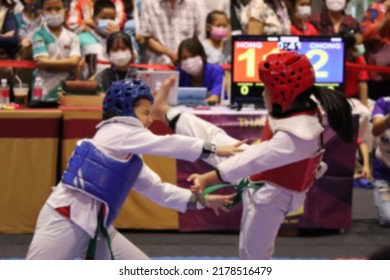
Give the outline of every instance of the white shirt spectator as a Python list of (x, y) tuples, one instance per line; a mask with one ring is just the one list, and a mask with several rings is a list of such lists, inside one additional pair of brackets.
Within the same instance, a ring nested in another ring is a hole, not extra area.
[(203, 40), (202, 43), (203, 46), (207, 56), (207, 61), (208, 63), (217, 64), (221, 64), (225, 63), (225, 57), (221, 49), (218, 49), (213, 46), (208, 40)]
[[(199, 11), (194, 0), (177, 0), (173, 8), (167, 0), (144, 0), (143, 3), (141, 15), (141, 30), (140, 35), (146, 37), (150, 37), (156, 40), (167, 48), (176, 52), (181, 41), (182, 41), (195, 35), (198, 36), (205, 29), (199, 15)], [(170, 64), (171, 62), (168, 56), (158, 54), (148, 49), (146, 51), (147, 61), (145, 62), (152, 64)]]

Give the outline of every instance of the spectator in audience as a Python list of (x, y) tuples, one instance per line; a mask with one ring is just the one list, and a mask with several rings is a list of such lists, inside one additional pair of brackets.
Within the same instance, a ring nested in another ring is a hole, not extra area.
[(147, 57), (144, 62), (155, 64), (176, 64), (177, 60), (177, 50), (180, 42), (187, 38), (201, 34), (201, 30), (204, 23), (200, 21), (199, 13), (194, 0), (143, 0), (142, 4), (141, 21), (141, 36), (145, 37), (145, 42), (147, 49), (145, 54)]
[(206, 53), (207, 57), (207, 62), (215, 64), (221, 64), (225, 62), (225, 58), (222, 52), (223, 50), (224, 42), (229, 35), (229, 21), (227, 15), (222, 11), (214, 10), (207, 15), (206, 22), (206, 39), (202, 43)]
[[(383, 1), (378, 1), (370, 5), (366, 12), (361, 25), (367, 52), (368, 64), (383, 66), (389, 66), (390, 64), (390, 0), (385, 0)], [(375, 80), (389, 80), (390, 75), (374, 72), (370, 72), (370, 79)]]
[[(231, 35), (237, 35), (245, 33), (245, 26), (243, 23), (242, 16), (244, 9), (252, 0), (227, 0), (222, 3), (220, 10), (224, 10), (230, 20)], [(231, 56), (232, 52), (231, 47), (231, 39), (229, 36), (224, 42), (222, 52), (225, 58), (224, 63), (229, 64), (231, 63)]]
[(15, 13), (20, 13), (22, 12), (24, 8), (24, 3), (23, 5), (22, 0), (3, 0), (6, 2), (11, 3), (9, 4), (13, 5), (13, 9), (12, 9), (15, 15)]
[(290, 34), (291, 24), (287, 8), (283, 0), (252, 0), (245, 8), (242, 17), (243, 23), (246, 24), (246, 33), (253, 35), (286, 35)]
[(375, 151), (373, 163), (373, 174), (374, 196), (380, 224), (384, 226), (390, 227), (390, 97), (383, 97), (377, 100), (373, 111), (372, 118), (373, 125), (372, 132), (375, 137), (378, 137), (378, 145)]
[(42, 27), (43, 21), (42, 17), (39, 13), (38, 0), (20, 0), (24, 7), (22, 12), (18, 13), (15, 13), (15, 17), (17, 25), (22, 48), (27, 49), (25, 48), (30, 48), (31, 52), (32, 41), (32, 37), (35, 32)]
[[(4, 0), (0, 0), (0, 59), (14, 59), (18, 48), (18, 32), (15, 20), (12, 13), (12, 6)], [(13, 72), (12, 68), (4, 67), (0, 67), (0, 78), (6, 78), (9, 84), (12, 82)]]
[(290, 8), (291, 30), (291, 34), (298, 36), (304, 35), (302, 36), (313, 36), (318, 35), (316, 28), (307, 20), (311, 15), (311, 10), (312, 0), (290, 0)]
[(67, 29), (63, 26), (66, 12), (64, 1), (60, 0), (42, 0), (42, 14), (45, 21), (46, 25), (37, 31), (33, 36), (33, 56), (38, 68), (37, 76), (42, 78), (43, 84), (43, 97), (46, 99), (57, 99), (57, 91), (61, 83), (67, 79), (72, 71), (75, 71), (80, 59), (80, 50), (79, 41), (77, 35)]
[[(94, 8), (96, 0), (72, 0), (70, 4), (69, 16), (66, 21), (68, 28), (74, 32), (79, 33), (85, 31), (90, 31), (96, 28), (96, 23), (94, 20)], [(116, 16), (114, 20), (116, 26), (122, 28), (126, 20), (126, 15), (124, 5), (122, 0), (106, 0), (113, 3), (115, 7), (116, 12)]]
[(232, 35), (237, 35), (246, 33), (245, 32), (245, 27), (243, 23), (242, 22), (242, 14), (245, 7), (246, 6), (252, 1), (250, 0), (223, 0), (219, 5), (217, 9), (217, 10), (221, 10), (224, 11), (230, 20), (231, 31)]
[(179, 87), (207, 87), (209, 97), (205, 100), (210, 106), (220, 102), (222, 96), (221, 96), (224, 86), (224, 70), (220, 65), (207, 63), (207, 59), (205, 51), (202, 45), (197, 37), (193, 37), (185, 40), (180, 43), (178, 54), (179, 76), (180, 74), (179, 83)]
[[(207, 17), (212, 11), (217, 10), (223, 11), (226, 13), (229, 8), (229, 4), (230, 0), (215, 0), (211, 1), (207, 0), (195, 0), (196, 3), (199, 11), (201, 22), (206, 22)], [(203, 29), (198, 37), (203, 39), (207, 38), (206, 36), (207, 34), (206, 34)]]
[[(23, 6), (23, 10), (20, 12), (14, 12), (18, 30), (19, 34), (20, 50), (17, 56), (18, 60), (33, 60), (32, 47), (32, 38), (35, 32), (39, 30), (43, 26), (43, 21), (42, 17), (39, 13), (39, 4), (38, 0), (20, 0), (20, 2)], [(31, 84), (33, 80), (33, 69), (22, 69), (18, 68), (20, 69), (15, 69), (15, 74), (19, 77), (26, 83)]]
[(353, 30), (353, 33), (360, 33), (360, 27), (358, 21), (351, 16), (345, 13), (345, 9), (347, 5), (350, 0), (323, 0), (324, 4), (323, 8), (321, 13), (312, 16), (308, 19), (314, 26), (318, 30), (319, 35), (323, 35), (330, 36), (349, 33)]
[(82, 78), (86, 79), (98, 74), (110, 65), (103, 64), (96, 64), (95, 60), (109, 61), (106, 49), (106, 37), (112, 33), (119, 31), (118, 27), (115, 23), (116, 13), (115, 6), (112, 1), (102, 0), (96, 0), (94, 7), (94, 14), (93, 18), (96, 27), (92, 30), (85, 32), (79, 34), (81, 53), (84, 60), (89, 63), (96, 65), (96, 69), (94, 69), (88, 72), (88, 67), (85, 65), (82, 73)]
[[(344, 91), (348, 99), (352, 106), (354, 114), (360, 114), (359, 123), (359, 138), (366, 144), (369, 151), (370, 152), (372, 148), (373, 136), (372, 138), (370, 119), (374, 101), (369, 99), (368, 88), (367, 82), (369, 78), (366, 70), (355, 70), (347, 68), (345, 78), (345, 89)], [(361, 36), (356, 36), (356, 34), (349, 33), (344, 35), (346, 50), (346, 61), (352, 63), (364, 66), (366, 65), (364, 55), (365, 51), (363, 43), (361, 40)]]
[[(137, 41), (137, 37), (140, 29), (139, 14), (141, 10), (142, 2), (141, 0), (126, 0), (128, 1), (124, 1), (125, 11), (127, 16), (127, 20), (125, 23), (123, 30), (130, 38), (131, 40), (135, 56), (135, 63), (137, 63), (141, 62), (141, 52), (140, 47)], [(138, 41), (143, 39), (138, 37)]]
[(96, 80), (100, 86), (101, 91), (106, 92), (113, 82), (130, 79), (136, 77), (137, 70), (134, 68), (129, 66), (129, 63), (133, 62), (134, 58), (134, 53), (131, 39), (125, 32), (119, 31), (111, 34), (107, 39), (107, 53), (109, 57), (111, 63), (111, 67), (104, 70), (97, 75)]

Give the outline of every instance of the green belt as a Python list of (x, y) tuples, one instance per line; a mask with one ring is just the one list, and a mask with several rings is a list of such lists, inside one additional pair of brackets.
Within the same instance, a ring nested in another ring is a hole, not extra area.
[(103, 204), (99, 211), (98, 218), (97, 226), (94, 237), (90, 240), (88, 247), (86, 256), (85, 260), (94, 260), (96, 252), (98, 236), (100, 232), (101, 232), (108, 246), (110, 252), (111, 260), (114, 260), (114, 256), (112, 250), (110, 237), (106, 227), (104, 227), (103, 222)]
[(250, 181), (246, 178), (240, 181), (237, 185), (229, 184), (221, 184), (215, 185), (208, 187), (202, 192), (201, 197), (204, 200), (206, 196), (207, 195), (212, 193), (219, 189), (230, 187), (234, 187), (236, 191), (237, 195), (234, 198), (232, 203), (225, 207), (230, 208), (231, 208), (238, 204), (242, 201), (242, 195), (245, 189), (255, 189), (255, 190), (259, 189), (264, 186), (264, 183), (259, 183), (255, 184), (248, 182)]

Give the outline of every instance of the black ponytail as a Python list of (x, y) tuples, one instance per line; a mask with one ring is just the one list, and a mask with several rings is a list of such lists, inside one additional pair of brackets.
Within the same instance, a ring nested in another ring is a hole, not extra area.
[(343, 141), (349, 143), (353, 142), (354, 138), (354, 131), (352, 113), (352, 108), (345, 95), (337, 90), (331, 90), (314, 86), (312, 89), (312, 92), (323, 108), (326, 111), (328, 120), (330, 126), (340, 137)]

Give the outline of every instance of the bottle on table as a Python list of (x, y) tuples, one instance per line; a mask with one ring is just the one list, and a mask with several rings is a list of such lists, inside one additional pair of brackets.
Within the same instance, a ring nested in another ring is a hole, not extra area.
[(0, 102), (5, 105), (8, 105), (10, 102), (10, 89), (8, 84), (7, 83), (7, 79), (1, 79), (1, 83), (0, 87), (1, 97)]
[(33, 91), (33, 95), (32, 99), (35, 100), (41, 100), (43, 99), (43, 95), (42, 80), (40, 77), (37, 77), (34, 84)]

